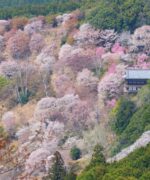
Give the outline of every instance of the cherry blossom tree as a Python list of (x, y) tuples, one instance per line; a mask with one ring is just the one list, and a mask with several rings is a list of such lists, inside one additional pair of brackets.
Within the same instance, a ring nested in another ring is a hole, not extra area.
[(67, 94), (73, 93), (75, 92), (73, 83), (71, 78), (65, 74), (60, 74), (56, 75), (58, 74), (53, 74), (52, 79), (52, 83), (53, 89), (55, 92), (57, 97), (61, 97)]
[(5, 61), (7, 62), (2, 62), (0, 66), (0, 74), (4, 75), (6, 77), (10, 78), (15, 77), (18, 71), (19, 66), (18, 65), (15, 61)]
[(0, 35), (0, 50), (1, 52), (4, 51), (5, 43), (5, 41), (4, 37)]
[(28, 35), (24, 32), (19, 30), (20, 31), (17, 31), (15, 35), (10, 38), (7, 43), (7, 48), (10, 53), (12, 57), (17, 59), (26, 57), (28, 56), (30, 52), (29, 45), (29, 40), (30, 40)]
[(8, 31), (10, 27), (10, 21), (4, 20), (0, 20), (0, 35), (4, 35), (4, 33)]
[[(93, 72), (92, 72), (87, 69), (83, 69), (82, 71), (77, 74), (76, 83), (76, 87), (77, 93), (78, 93), (80, 97), (88, 99), (92, 99), (90, 100), (93, 101), (91, 100), (95, 98), (93, 97), (97, 95), (97, 89), (98, 81), (99, 81), (97, 77), (94, 76)], [(90, 98), (91, 96), (92, 98)]]
[(21, 62), (21, 60), (18, 64), (16, 61), (10, 60), (11, 61), (4, 62), (1, 64), (0, 69), (0, 73), (9, 79), (13, 80), (12, 86), (13, 86), (12, 88), (16, 95), (16, 98), (17, 102), (25, 104), (28, 100), (29, 94), (29, 90), (32, 85), (32, 81), (34, 78), (33, 73), (35, 76), (36, 71), (34, 70), (36, 70), (35, 66), (31, 64), (26, 61), (25, 62)]
[(125, 48), (120, 45), (119, 43), (115, 43), (112, 48), (111, 51), (114, 53), (124, 54), (125, 52)]
[(131, 48), (131, 51), (137, 52), (141, 51), (139, 52), (144, 52), (149, 55), (150, 53), (150, 26), (146, 25), (144, 26), (143, 26), (139, 28), (137, 28), (132, 36), (131, 41), (132, 46), (131, 46), (130, 50)]
[(96, 56), (97, 58), (101, 58), (104, 53), (105, 55), (105, 49), (102, 47), (97, 47), (96, 50)]
[[(81, 128), (81, 127), (86, 128), (89, 117), (90, 110), (89, 104), (85, 101), (81, 101), (77, 95), (76, 96), (72, 94), (68, 94), (61, 98), (57, 98), (49, 97), (41, 99), (38, 103), (35, 111), (34, 118), (39, 121), (44, 122), (56, 121), (65, 123), (64, 124), (66, 129), (70, 130), (74, 131), (73, 130), (78, 129), (80, 132)], [(77, 112), (78, 110), (78, 114)]]
[(26, 160), (25, 165), (25, 173), (26, 171), (27, 175), (30, 175), (31, 177), (32, 173), (38, 172), (36, 173), (45, 172), (46, 170), (46, 164), (47, 158), (51, 155), (49, 151), (48, 150), (43, 148), (38, 148), (40, 149), (37, 149), (31, 153), (28, 159)]
[(113, 70), (107, 72), (99, 83), (98, 90), (100, 98), (101, 96), (104, 100), (107, 99), (117, 98), (120, 94), (122, 92), (121, 89), (124, 79), (123, 76), (125, 72), (125, 66), (122, 64), (120, 64), (115, 67), (113, 67)]
[(106, 103), (106, 106), (111, 109), (115, 107), (117, 101), (115, 100), (117, 99), (110, 99), (112, 100), (108, 100)]
[(144, 54), (139, 54), (137, 57), (136, 65), (135, 65), (137, 68), (148, 69), (150, 68), (150, 60), (148, 55), (147, 57), (147, 55), (143, 53)]
[(39, 34), (36, 33), (32, 35), (31, 39), (29, 44), (31, 52), (35, 53), (39, 53), (44, 46), (45, 45), (43, 36)]
[(42, 31), (43, 25), (43, 21), (41, 20), (33, 20), (33, 21), (25, 26), (24, 29), (25, 32), (30, 35), (34, 33), (38, 33)]
[(16, 29), (12, 29), (9, 31), (4, 33), (4, 37), (6, 41), (7, 41), (15, 35), (17, 31)]
[(85, 68), (92, 69), (96, 68), (95, 67), (95, 50), (91, 49), (75, 48), (69, 45), (65, 44), (60, 50), (59, 55), (59, 60), (56, 66), (58, 69), (62, 69), (66, 67), (70, 67), (73, 72), (78, 72)]
[(97, 76), (99, 76), (100, 73), (103, 66), (103, 58), (102, 57), (105, 53), (105, 49), (102, 47), (97, 47), (96, 50), (95, 64), (95, 67)]
[(8, 112), (6, 112), (2, 117), (2, 123), (5, 129), (9, 134), (9, 135), (13, 135), (14, 131), (15, 133), (16, 123), (16, 118), (14, 113), (10, 111)]
[(79, 31), (74, 35), (74, 39), (75, 39), (77, 45), (84, 46), (88, 45), (93, 46), (93, 45), (105, 47), (108, 49), (111, 48), (112, 44), (114, 43), (118, 36), (116, 32), (113, 31), (115, 30), (97, 30), (93, 28), (90, 24), (83, 24), (82, 26), (81, 24)]
[(99, 30), (95, 30), (90, 24), (84, 24), (82, 25), (81, 25), (79, 30), (74, 36), (74, 38), (77, 44), (80, 45), (84, 45), (82, 44), (87, 45), (97, 45), (99, 44), (99, 40), (100, 32)]

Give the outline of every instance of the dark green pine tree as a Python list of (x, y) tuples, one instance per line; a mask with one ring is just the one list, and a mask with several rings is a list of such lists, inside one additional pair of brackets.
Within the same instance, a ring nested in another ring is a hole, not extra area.
[(50, 168), (48, 177), (45, 178), (45, 180), (64, 180), (66, 175), (66, 170), (64, 164), (64, 162), (62, 158), (60, 153), (57, 151), (54, 153), (53, 164), (51, 168)]
[(90, 164), (90, 168), (92, 166), (103, 164), (105, 164), (105, 158), (103, 154), (103, 147), (99, 144), (97, 144), (94, 149), (94, 150)]

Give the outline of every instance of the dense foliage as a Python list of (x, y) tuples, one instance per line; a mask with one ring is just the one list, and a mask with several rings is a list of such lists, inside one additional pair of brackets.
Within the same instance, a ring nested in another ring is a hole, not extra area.
[(150, 160), (149, 162), (150, 156), (150, 145), (146, 146), (148, 147), (142, 148), (137, 150), (131, 154), (126, 158), (118, 162), (115, 162), (111, 164), (105, 164), (105, 165), (101, 163), (94, 165), (89, 169), (83, 171), (80, 176), (78, 176), (77, 180), (138, 180), (146, 180), (150, 178), (149, 168), (150, 166)]
[(98, 28), (107, 29), (114, 29), (118, 31), (127, 30), (133, 31), (136, 28), (144, 24), (150, 24), (150, 10), (149, 12), (150, 6), (150, 1), (142, 0), (99, 0), (101, 1), (97, 1), (97, 5), (90, 11), (87, 17), (87, 20), (90, 21), (91, 24)]
[(105, 158), (103, 154), (103, 147), (99, 144), (97, 144), (94, 149), (90, 164), (89, 165), (87, 168), (88, 169), (92, 167), (97, 165), (102, 164), (104, 165), (105, 163)]
[(130, 122), (126, 128), (122, 133), (120, 137), (120, 145), (122, 148), (127, 146), (133, 143), (134, 143), (134, 141), (138, 139), (145, 130), (149, 130), (147, 129), (150, 123), (150, 105), (146, 105), (144, 106), (138, 110), (137, 111), (130, 120)]
[[(31, 0), (25, 1), (22, 0), (10, 1), (9, 0), (5, 2), (4, 1), (0, 3), (0, 19), (7, 19), (11, 18), (15, 16), (31, 16), (46, 15), (50, 13), (51, 14), (61, 13), (74, 10), (75, 9), (79, 8), (79, 4), (80, 5), (78, 1), (66, 0), (60, 0), (56, 1), (52, 0), (38, 1), (29, 1)], [(19, 5), (19, 9), (18, 7)]]
[(121, 98), (116, 107), (115, 107), (113, 111), (113, 115), (115, 116), (114, 119), (115, 122), (113, 122), (113, 127), (114, 131), (118, 134), (121, 134), (123, 131), (128, 125), (132, 116), (135, 111), (136, 107), (135, 109), (135, 105), (132, 101), (122, 98)]
[[(149, 125), (150, 123), (150, 109), (149, 100), (150, 92), (149, 85), (147, 85), (142, 88), (136, 96), (137, 100), (135, 100), (135, 103), (126, 99), (122, 99), (118, 102), (116, 106), (113, 110), (112, 112), (114, 120), (113, 119), (112, 126), (113, 130), (118, 134), (118, 137), (119, 141), (117, 146), (114, 151), (114, 153), (119, 152), (121, 149), (126, 147), (130, 145), (136, 141), (142, 134), (144, 132), (150, 129)], [(136, 102), (136, 106), (135, 104)]]
[(127, 30), (133, 31), (136, 28), (144, 24), (150, 24), (150, 2), (146, 0), (89, 0), (75, 0), (77, 1), (71, 0), (44, 0), (45, 1), (37, 0), (39, 1), (33, 0), (14, 0), (12, 1), (9, 0), (5, 1), (0, 1), (0, 19), (6, 19), (11, 18), (15, 16), (34, 16), (61, 13), (74, 10), (75, 9), (80, 8), (87, 14), (86, 19), (88, 21), (97, 28), (104, 29), (114, 29), (118, 31)]
[(73, 147), (72, 148), (70, 152), (70, 155), (73, 160), (76, 160), (80, 158), (81, 154), (81, 153), (80, 149), (75, 146)]
[(8, 7), (12, 6), (17, 7), (15, 6), (20, 6), (28, 4), (40, 4), (55, 1), (53, 0), (1, 0), (0, 3), (0, 7)]

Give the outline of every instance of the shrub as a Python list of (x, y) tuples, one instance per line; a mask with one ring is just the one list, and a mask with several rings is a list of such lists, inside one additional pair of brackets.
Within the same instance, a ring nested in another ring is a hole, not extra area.
[(6, 139), (7, 135), (7, 134), (3, 126), (0, 124), (0, 139)]
[(73, 45), (74, 41), (74, 39), (72, 35), (68, 35), (66, 42), (67, 44), (72, 45)]
[(81, 153), (80, 149), (75, 146), (71, 148), (70, 155), (73, 160), (76, 160), (80, 158), (81, 154)]
[(0, 90), (5, 87), (5, 86), (9, 84), (9, 82), (5, 77), (1, 76), (0, 77)]
[(65, 44), (66, 44), (67, 40), (67, 36), (63, 36), (61, 40), (61, 46)]
[(50, 14), (46, 16), (45, 19), (45, 20), (47, 24), (51, 24), (53, 26), (51, 27), (56, 27), (57, 26), (56, 15), (55, 15)]
[(20, 92), (19, 91), (19, 95), (18, 102), (21, 104), (25, 104), (29, 101), (29, 97), (31, 93), (29, 91), (25, 92), (24, 90)]

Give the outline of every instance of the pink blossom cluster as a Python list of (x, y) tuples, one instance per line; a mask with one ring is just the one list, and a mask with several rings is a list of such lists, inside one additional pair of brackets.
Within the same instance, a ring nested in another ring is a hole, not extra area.
[(75, 48), (69, 45), (64, 45), (60, 50), (59, 56), (59, 60), (56, 66), (57, 68), (62, 69), (64, 67), (69, 67), (74, 72), (78, 72), (85, 68), (92, 69), (94, 69), (96, 65), (95, 54), (95, 50), (91, 49)]
[(121, 86), (124, 80), (123, 76), (125, 72), (125, 66), (121, 64), (114, 67), (113, 67), (111, 71), (106, 73), (102, 79), (99, 83), (98, 89), (99, 95), (100, 96), (102, 96), (105, 100), (105, 98), (107, 99), (111, 98), (110, 99), (117, 97), (118, 97), (118, 96), (121, 92), (121, 87), (123, 86)]
[(146, 54), (142, 53), (144, 54), (139, 54), (137, 58), (136, 67), (139, 68), (146, 69), (150, 69), (150, 59), (149, 58)]
[(30, 52), (29, 44), (30, 40), (29, 36), (24, 32), (19, 30), (20, 31), (17, 31), (15, 35), (10, 38), (9, 39), (7, 43), (7, 48), (13, 58), (17, 58), (15, 59), (22, 58), (28, 56), (28, 55)]
[(111, 51), (114, 53), (124, 54), (125, 52), (125, 48), (120, 45), (119, 43), (115, 43), (112, 48)]

